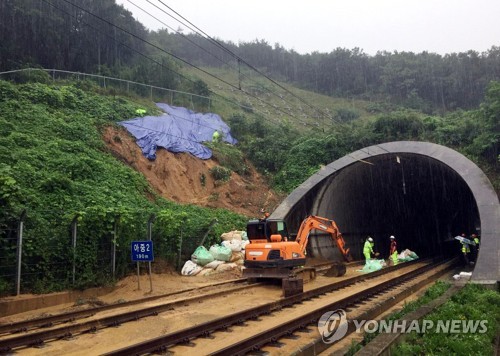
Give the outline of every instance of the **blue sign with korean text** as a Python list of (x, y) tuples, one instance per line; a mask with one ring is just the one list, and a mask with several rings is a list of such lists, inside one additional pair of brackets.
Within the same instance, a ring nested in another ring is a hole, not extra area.
[(132, 261), (136, 261), (138, 262), (143, 261), (150, 262), (154, 261), (153, 248), (153, 241), (131, 241), (131, 251)]

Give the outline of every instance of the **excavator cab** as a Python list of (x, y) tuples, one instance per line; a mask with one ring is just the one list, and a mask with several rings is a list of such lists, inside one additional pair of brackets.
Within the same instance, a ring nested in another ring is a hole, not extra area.
[(282, 220), (262, 219), (254, 220), (250, 220), (247, 224), (247, 234), (248, 238), (251, 243), (264, 242), (276, 242), (277, 238), (276, 234), (281, 236), (281, 241), (287, 241), (289, 236), (286, 226), (285, 222)]

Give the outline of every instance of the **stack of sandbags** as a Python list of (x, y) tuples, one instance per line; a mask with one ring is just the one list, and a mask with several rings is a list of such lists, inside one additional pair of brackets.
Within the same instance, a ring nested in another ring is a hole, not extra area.
[(247, 244), (249, 243), (246, 231), (234, 230), (221, 235), (222, 244), (211, 246), (209, 250), (202, 246), (198, 247), (192, 255), (191, 260), (186, 262), (181, 272), (184, 275), (209, 275), (215, 271), (220, 272), (237, 268), (243, 268), (245, 253), (244, 251)]

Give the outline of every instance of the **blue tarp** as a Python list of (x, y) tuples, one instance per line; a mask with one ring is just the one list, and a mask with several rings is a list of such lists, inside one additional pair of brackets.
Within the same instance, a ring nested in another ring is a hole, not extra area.
[(196, 113), (186, 108), (171, 106), (161, 103), (155, 104), (166, 113), (160, 116), (147, 116), (119, 122), (119, 124), (123, 126), (136, 138), (136, 142), (141, 148), (143, 153), (148, 159), (153, 160), (156, 158), (156, 151), (157, 147), (162, 147), (172, 152), (188, 152), (201, 159), (209, 159), (212, 155), (212, 151), (201, 143), (207, 141), (212, 141), (212, 135), (216, 130), (221, 133), (224, 141), (231, 144), (236, 144), (238, 141), (231, 136), (229, 126), (223, 122), (219, 115), (212, 113)]

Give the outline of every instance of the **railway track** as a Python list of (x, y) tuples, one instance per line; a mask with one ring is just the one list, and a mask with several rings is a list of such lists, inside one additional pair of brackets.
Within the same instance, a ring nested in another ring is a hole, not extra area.
[[(246, 278), (240, 278), (216, 283), (200, 287), (195, 287), (175, 292), (128, 301), (74, 311), (16, 322), (0, 324), (0, 338), (5, 335), (14, 334), (61, 325), (62, 324), (74, 322), (78, 320), (88, 318), (103, 312), (156, 301), (163, 299), (181, 296), (193, 292), (199, 293), (207, 290), (221, 288), (227, 288), (214, 293), (200, 294), (194, 298), (185, 298), (174, 303), (170, 306), (174, 307), (185, 302), (194, 302), (209, 297), (214, 297), (227, 292), (231, 286), (242, 286), (233, 290), (245, 289), (250, 287)], [(327, 270), (331, 265), (331, 263), (320, 263), (312, 266), (319, 272)], [(346, 265), (357, 266), (362, 264), (362, 262), (357, 261)], [(258, 283), (253, 283), (252, 286), (258, 285)]]
[[(255, 287), (254, 285), (238, 285), (233, 288), (193, 297), (164, 303), (149, 307), (142, 306), (139, 310), (128, 311), (114, 315), (97, 318), (87, 321), (73, 321), (68, 325), (57, 325), (49, 330), (29, 332), (24, 332), (20, 335), (7, 335), (0, 338), (0, 352), (7, 352), (29, 346), (38, 346), (52, 340), (66, 339), (79, 334), (93, 332), (103, 328), (117, 326), (127, 322), (169, 311), (182, 306), (213, 296), (224, 294)], [(405, 263), (397, 266), (389, 267), (375, 273), (359, 275), (332, 283), (298, 295), (273, 302), (260, 307), (264, 314), (313, 298), (319, 295), (327, 293), (359, 283), (365, 280), (372, 279), (385, 273), (408, 267), (412, 263)], [(207, 330), (204, 326), (197, 326), (190, 329), (189, 335), (183, 334), (183, 331), (175, 332), (176, 336), (165, 346), (150, 346), (151, 350), (164, 349), (177, 343), (188, 340), (200, 335), (208, 335), (215, 330), (227, 328), (227, 327), (255, 317), (256, 310), (245, 310), (232, 319), (222, 318), (220, 325), (215, 320)], [(33, 325), (48, 325), (52, 317), (40, 318)], [(93, 308), (92, 313), (100, 312), (107, 307), (117, 307), (112, 306)], [(56, 316), (61, 320), (70, 320), (69, 314)], [(134, 350), (126, 350), (124, 354), (135, 354)], [(20, 324), (13, 325), (13, 329), (19, 330)], [(158, 299), (163, 296), (146, 298), (149, 302), (150, 298)], [(243, 283), (239, 279), (236, 284)], [(141, 351), (136, 354), (145, 353)], [(86, 310), (81, 312), (90, 312)]]
[[(366, 301), (388, 290), (392, 290), (417, 277), (434, 269), (439, 271), (430, 274), (434, 277), (442, 274), (452, 266), (453, 262), (448, 261), (436, 263), (430, 262), (411, 268), (408, 264), (392, 269), (390, 279), (379, 283), (374, 279), (366, 289), (358, 284), (367, 282), (361, 279), (354, 283), (346, 283), (336, 288), (328, 286), (313, 289), (304, 293), (226, 316), (214, 320), (107, 353), (106, 355), (140, 355), (149, 353), (170, 351), (181, 354), (187, 354), (242, 355), (248, 352), (259, 350), (269, 344), (278, 344), (281, 338), (296, 338), (295, 332), (316, 323), (323, 313), (341, 308), (346, 308)], [(346, 297), (338, 299), (332, 295), (340, 288), (344, 288), (344, 294), (349, 287), (354, 290)], [(424, 282), (419, 281), (415, 288), (404, 287), (400, 294), (400, 298), (417, 288), (422, 286)], [(287, 314), (291, 317), (272, 322), (274, 315), (280, 313)], [(217, 343), (205, 339), (210, 336), (220, 337), (223, 342)], [(302, 304), (309, 301), (313, 307), (308, 311), (303, 311)], [(231, 329), (233, 332), (229, 335), (223, 331)], [(183, 345), (196, 345), (195, 349)], [(384, 309), (378, 306), (378, 314)], [(388, 308), (390, 303), (385, 303), (384, 307)], [(425, 278), (425, 283), (429, 283), (429, 278)], [(293, 313), (289, 308), (297, 309)], [(394, 302), (399, 299), (391, 298)], [(365, 316), (373, 316), (373, 313)], [(241, 329), (237, 333), (236, 328)]]
[[(0, 325), (0, 337), (7, 334), (13, 334), (30, 331), (35, 329), (46, 328), (61, 324), (72, 322), (80, 319), (84, 319), (105, 311), (122, 308), (155, 301), (162, 299), (180, 296), (194, 291), (198, 292), (219, 287), (235, 286), (242, 285), (248, 281), (243, 278), (215, 283), (205, 286), (191, 288), (175, 292), (154, 296), (123, 302), (101, 306), (89, 308), (82, 310), (68, 312), (55, 315), (41, 317), (17, 322), (7, 323)], [(207, 295), (197, 296), (200, 298)], [(247, 285), (242, 288), (247, 288)]]

